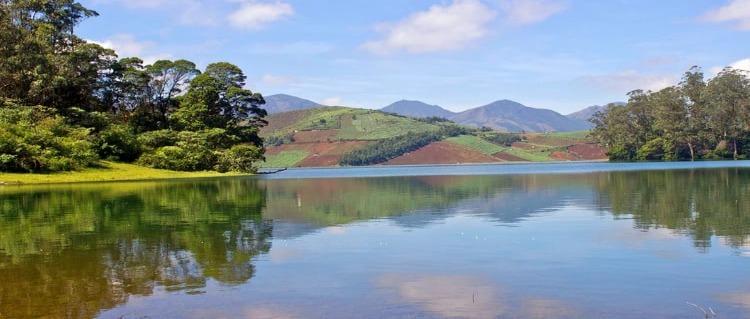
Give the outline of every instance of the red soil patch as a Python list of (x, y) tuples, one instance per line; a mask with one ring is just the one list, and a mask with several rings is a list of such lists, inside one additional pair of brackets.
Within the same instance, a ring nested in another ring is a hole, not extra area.
[(432, 143), (427, 146), (415, 151), (393, 159), (383, 164), (386, 165), (408, 165), (431, 164), (445, 164), (468, 163), (484, 163), (501, 162), (502, 160), (498, 158), (480, 153), (471, 149), (455, 143), (441, 141)]
[(512, 162), (528, 162), (528, 160), (514, 155), (503, 152), (499, 152), (492, 155), (495, 157), (503, 161)]
[(578, 159), (583, 160), (605, 160), (609, 158), (606, 154), (607, 149), (605, 147), (595, 144), (579, 144), (568, 147), (568, 152), (575, 155)]
[(339, 158), (345, 153), (365, 146), (371, 143), (370, 141), (338, 141), (340, 142), (322, 143), (298, 143), (286, 144), (276, 147), (267, 148), (266, 155), (274, 155), (284, 151), (300, 150), (308, 152), (310, 155), (305, 159), (298, 163), (297, 166), (309, 167), (314, 166), (333, 166), (338, 165)]
[(573, 161), (578, 159), (576, 155), (567, 152), (559, 151), (553, 151), (553, 152), (549, 154), (549, 157), (555, 160), (560, 161)]

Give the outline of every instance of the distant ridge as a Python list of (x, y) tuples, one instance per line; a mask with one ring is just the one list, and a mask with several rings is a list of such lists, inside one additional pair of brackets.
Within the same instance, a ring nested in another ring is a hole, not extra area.
[[(596, 112), (606, 110), (607, 106), (594, 105), (586, 108), (582, 110), (566, 115), (569, 119), (588, 121)], [(609, 104), (621, 105), (625, 105), (627, 103), (621, 102), (614, 102)]]
[(264, 97), (266, 104), (262, 107), (270, 114), (272, 114), (304, 109), (317, 107), (321, 105), (312, 101), (297, 97), (285, 94), (276, 94)]
[(582, 121), (571, 119), (551, 110), (533, 108), (525, 106), (517, 102), (509, 100), (500, 100), (489, 104), (462, 112), (448, 118), (457, 123), (480, 127), (485, 126), (496, 130), (510, 132), (561, 132), (585, 130), (591, 128)]
[(446, 110), (439, 106), (435, 105), (430, 105), (420, 101), (401, 100), (393, 103), (381, 109), (382, 111), (412, 117), (418, 118), (431, 117), (435, 116), (439, 117), (448, 118), (456, 113)]

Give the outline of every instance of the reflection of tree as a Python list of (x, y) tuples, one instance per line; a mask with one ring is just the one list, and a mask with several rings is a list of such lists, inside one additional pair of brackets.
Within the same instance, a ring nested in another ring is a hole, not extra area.
[(254, 179), (234, 179), (185, 182), (162, 182), (68, 186), (50, 186), (45, 188), (3, 189), (0, 204), (0, 318), (47, 317), (92, 317), (101, 310), (123, 303), (130, 294), (149, 295), (157, 285), (170, 290), (186, 290), (198, 292), (210, 277), (225, 284), (241, 284), (254, 275), (253, 257), (269, 251), (273, 227), (270, 221), (262, 219), (260, 213), (265, 203), (265, 194)]
[(731, 246), (737, 247), (748, 243), (750, 227), (750, 172), (746, 169), (726, 168), (728, 169), (651, 171), (641, 172), (615, 172), (600, 174), (599, 187), (605, 205), (609, 206), (614, 216), (632, 214), (637, 227), (644, 229), (663, 227), (686, 233), (693, 237), (695, 246), (701, 249), (710, 247), (712, 236), (723, 236)]

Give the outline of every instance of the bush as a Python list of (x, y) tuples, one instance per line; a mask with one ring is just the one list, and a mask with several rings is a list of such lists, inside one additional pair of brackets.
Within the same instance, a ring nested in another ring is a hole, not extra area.
[(89, 166), (97, 161), (98, 157), (90, 140), (89, 129), (71, 126), (66, 123), (64, 118), (55, 114), (54, 110), (39, 106), (30, 107), (6, 104), (0, 111), (0, 170), (4, 171), (27, 172), (48, 172), (77, 170)]
[(105, 158), (122, 161), (129, 162), (135, 161), (140, 156), (142, 151), (138, 139), (128, 126), (119, 124), (113, 124), (101, 132), (100, 132), (96, 142), (96, 147), (100, 158)]
[(178, 171), (195, 171), (208, 170), (212, 169), (216, 161), (216, 154), (207, 148), (199, 146), (187, 148), (179, 146), (164, 146), (149, 152), (145, 153), (138, 159), (137, 164), (145, 166), (160, 169), (164, 169)]
[(223, 152), (218, 158), (215, 170), (221, 172), (233, 171), (237, 172), (252, 173), (257, 172), (257, 168), (255, 165), (258, 160), (262, 159), (262, 155), (260, 150), (257, 147), (249, 145), (235, 145), (230, 149)]
[(636, 159), (643, 161), (660, 161), (664, 159), (665, 153), (664, 147), (665, 143), (662, 138), (656, 138), (649, 141), (640, 148), (638, 150), (636, 154)]

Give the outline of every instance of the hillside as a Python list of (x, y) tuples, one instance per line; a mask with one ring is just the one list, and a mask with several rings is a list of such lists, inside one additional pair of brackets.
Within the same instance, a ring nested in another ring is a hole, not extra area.
[[(447, 123), (429, 123), (411, 118), (389, 114), (379, 111), (341, 107), (320, 107), (274, 114), (268, 116), (269, 125), (261, 130), (260, 135), (267, 140), (266, 162), (261, 167), (296, 167), (337, 166), (344, 155), (370, 148), (386, 141), (402, 139), (409, 134), (441, 134), (445, 127), (458, 127)], [(493, 132), (482, 132), (465, 128), (459, 130), (454, 137), (446, 136), (417, 149), (402, 154), (380, 163), (384, 165), (482, 163), (521, 161), (582, 160), (596, 160), (605, 159), (604, 150), (585, 138), (586, 133), (572, 134), (533, 134), (517, 135), (516, 142), (509, 146), (492, 143), (489, 135), (510, 134)]]
[(488, 127), (499, 131), (510, 132), (564, 132), (579, 131), (589, 129), (589, 126), (580, 121), (571, 119), (551, 110), (543, 109), (531, 108), (510, 100), (500, 100), (487, 105), (472, 109), (454, 115), (448, 118), (457, 123), (478, 127)]
[(385, 112), (398, 114), (400, 115), (419, 118), (422, 117), (437, 117), (448, 118), (456, 113), (446, 110), (439, 106), (435, 105), (430, 105), (420, 101), (401, 100), (383, 108), (381, 110)]
[(321, 105), (312, 101), (289, 95), (283, 94), (276, 94), (264, 97), (266, 102), (263, 107), (268, 113), (268, 114), (272, 114), (290, 111), (313, 108)]
[[(606, 106), (593, 105), (577, 112), (566, 115), (569, 119), (584, 121), (588, 123), (589, 127), (592, 127), (592, 124), (588, 121), (596, 112), (603, 111), (608, 107)], [(625, 105), (625, 103), (621, 102), (610, 103), (610, 104), (619, 105)]]

